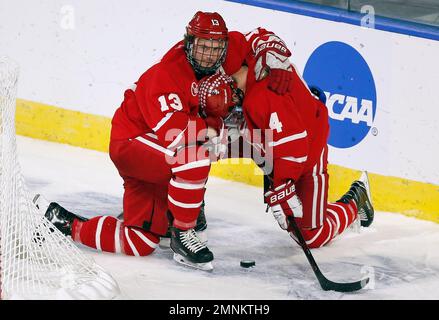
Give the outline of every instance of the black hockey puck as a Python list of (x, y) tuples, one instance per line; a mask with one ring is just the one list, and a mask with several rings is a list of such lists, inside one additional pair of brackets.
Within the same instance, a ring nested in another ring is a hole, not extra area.
[(240, 262), (240, 266), (244, 268), (248, 268), (256, 266), (255, 265), (255, 261), (253, 260), (241, 260)]

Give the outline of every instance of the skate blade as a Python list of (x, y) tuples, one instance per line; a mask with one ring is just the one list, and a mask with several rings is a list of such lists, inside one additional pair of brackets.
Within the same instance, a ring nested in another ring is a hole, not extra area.
[(367, 171), (363, 171), (360, 178), (359, 177), (359, 181), (363, 182), (365, 186), (368, 197), (371, 204), (373, 205), (372, 200), (370, 189), (370, 185)]
[(174, 260), (179, 263), (192, 268), (204, 271), (212, 271), (213, 269), (213, 267), (212, 262), (202, 263), (194, 263), (184, 258), (183, 256), (176, 253), (174, 253)]

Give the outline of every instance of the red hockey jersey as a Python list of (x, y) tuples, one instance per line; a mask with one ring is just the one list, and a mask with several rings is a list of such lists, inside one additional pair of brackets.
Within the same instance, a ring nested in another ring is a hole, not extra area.
[[(136, 84), (135, 90), (126, 90), (124, 100), (112, 119), (111, 140), (117, 140), (130, 139), (146, 133), (152, 133), (157, 136), (158, 143), (169, 150), (173, 150), (182, 143), (186, 144), (191, 142), (201, 130), (206, 128), (205, 122), (198, 115), (198, 100), (197, 93), (198, 81), (192, 68), (185, 55), (183, 41), (180, 41), (164, 55), (161, 61), (150, 68), (142, 75)], [(251, 49), (244, 36), (238, 32), (229, 32), (228, 50), (225, 61), (222, 67), (226, 73), (232, 74), (240, 68), (245, 58)]]
[[(267, 89), (267, 79), (257, 82), (254, 78), (253, 66), (254, 62), (249, 58), (249, 67), (245, 97), (243, 103), (243, 109), (248, 128), (248, 137), (258, 143), (262, 143), (268, 161), (272, 161), (273, 175), (275, 185), (280, 185), (288, 179), (298, 180), (302, 173), (312, 168), (317, 162), (327, 141), (329, 130), (328, 112), (325, 106), (311, 94), (309, 90), (296, 71), (294, 69), (293, 89), (291, 93), (281, 96)], [(261, 129), (254, 133), (253, 129)], [(270, 164), (265, 163), (265, 167)]]

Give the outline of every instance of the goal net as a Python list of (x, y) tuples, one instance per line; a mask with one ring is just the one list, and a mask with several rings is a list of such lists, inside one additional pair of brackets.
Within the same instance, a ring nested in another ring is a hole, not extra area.
[(9, 58), (0, 56), (0, 210), (0, 299), (113, 299), (119, 295), (119, 288), (114, 279), (90, 258), (81, 252), (71, 239), (66, 237), (51, 224), (36, 208), (32, 202), (32, 197), (28, 190), (18, 162), (15, 129), (15, 112), (17, 85), (19, 70), (18, 65)]

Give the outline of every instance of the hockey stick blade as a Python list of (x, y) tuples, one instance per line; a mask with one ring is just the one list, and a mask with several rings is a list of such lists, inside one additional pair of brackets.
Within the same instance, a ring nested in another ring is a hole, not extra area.
[(305, 254), (317, 278), (322, 289), (326, 291), (347, 292), (352, 292), (357, 291), (365, 287), (369, 283), (370, 279), (368, 277), (358, 281), (349, 283), (342, 283), (334, 282), (326, 278), (322, 273), (319, 268), (317, 264), (296, 223), (293, 217), (288, 217), (288, 221), (299, 241), (299, 243)]
[(344, 293), (348, 292), (352, 292), (360, 290), (366, 286), (369, 282), (371, 278), (365, 278), (361, 280), (355, 282), (347, 283), (342, 283), (334, 282), (326, 278), (321, 272), (318, 268), (315, 271), (316, 276), (323, 290), (328, 291), (344, 292)]

